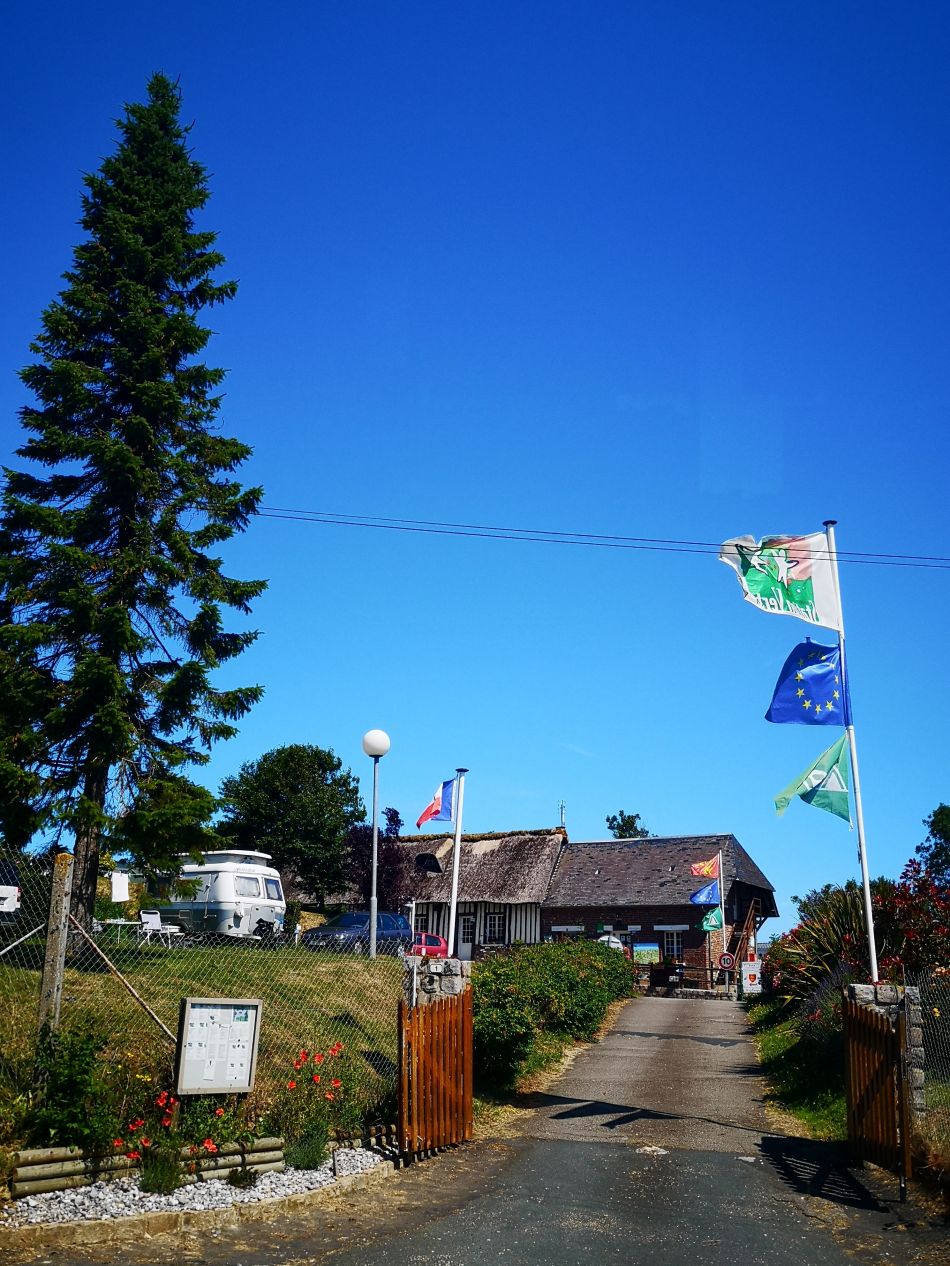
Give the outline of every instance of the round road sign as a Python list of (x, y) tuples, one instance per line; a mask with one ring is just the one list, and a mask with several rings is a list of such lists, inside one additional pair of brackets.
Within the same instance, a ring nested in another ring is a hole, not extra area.
[(733, 969), (735, 965), (735, 958), (733, 954), (729, 953), (722, 953), (718, 959), (718, 964), (720, 968), (727, 971)]

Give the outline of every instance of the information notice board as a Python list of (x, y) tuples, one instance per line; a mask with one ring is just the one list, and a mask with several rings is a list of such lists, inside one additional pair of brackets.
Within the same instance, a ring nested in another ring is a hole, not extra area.
[(178, 1095), (249, 1092), (254, 1084), (262, 1001), (258, 999), (184, 998), (181, 1003), (177, 1056), (176, 1086)]

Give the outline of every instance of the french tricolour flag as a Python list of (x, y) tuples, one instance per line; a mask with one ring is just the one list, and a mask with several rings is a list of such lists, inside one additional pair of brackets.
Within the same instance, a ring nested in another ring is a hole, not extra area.
[(452, 821), (454, 816), (454, 790), (456, 783), (456, 778), (442, 783), (436, 790), (432, 799), (418, 819), (416, 825), (418, 829), (426, 822), (431, 820), (442, 821)]

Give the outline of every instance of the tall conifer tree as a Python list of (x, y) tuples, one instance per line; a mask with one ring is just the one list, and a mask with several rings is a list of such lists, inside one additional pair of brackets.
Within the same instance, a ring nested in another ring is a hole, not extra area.
[(236, 283), (214, 279), (223, 261), (213, 233), (195, 228), (195, 217), (209, 198), (205, 169), (190, 156), (177, 86), (158, 73), (149, 82), (146, 102), (126, 107), (118, 147), (96, 173), (85, 177), (80, 224), (85, 231), (59, 297), (43, 312), (41, 332), (31, 346), (35, 359), (20, 375), (37, 401), (20, 412), (28, 437), (17, 454), (40, 471), (7, 470), (0, 522), (0, 657), (18, 663), (19, 735), (0, 732), (0, 776), (6, 758), (9, 776), (0, 786), (16, 787), (16, 752), (24, 752), (22, 790), (32, 788), (31, 809), (75, 838), (74, 912), (85, 924), (91, 919), (100, 846), (111, 835), (160, 860), (193, 843), (213, 800), (185, 774), (261, 695), (260, 687), (217, 690), (211, 685), (211, 671), (243, 651), (257, 634), (224, 630), (222, 606), (246, 613), (265, 585), (227, 577), (214, 548), (248, 525), (262, 490), (245, 488), (232, 476), (251, 450), (215, 430), (223, 371), (199, 360), (211, 334), (197, 319), (202, 310), (234, 297)]

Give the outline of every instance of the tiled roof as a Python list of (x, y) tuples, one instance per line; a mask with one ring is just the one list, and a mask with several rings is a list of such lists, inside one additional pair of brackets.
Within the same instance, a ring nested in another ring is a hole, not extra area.
[(730, 835), (611, 840), (567, 843), (555, 872), (544, 904), (548, 906), (675, 905), (688, 902), (690, 894), (709, 881), (691, 875), (690, 865), (723, 853), (724, 888), (727, 899), (733, 883), (738, 882), (760, 890), (764, 915), (775, 914), (773, 887), (736, 838)]
[[(463, 836), (459, 865), (459, 900), (513, 903), (541, 903), (545, 898), (553, 871), (566, 839), (564, 830), (557, 828), (548, 830), (507, 832)], [(416, 900), (442, 902), (450, 901), (454, 836), (428, 835), (402, 838), (399, 844), (415, 856), (410, 871), (410, 889)], [(433, 869), (428, 871), (419, 868), (428, 863)]]

